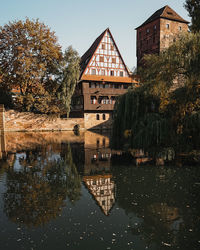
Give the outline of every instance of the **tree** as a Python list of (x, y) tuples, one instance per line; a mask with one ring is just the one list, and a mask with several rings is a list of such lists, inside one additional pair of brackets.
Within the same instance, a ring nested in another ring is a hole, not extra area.
[(57, 87), (52, 77), (61, 58), (61, 49), (57, 42), (57, 39), (53, 31), (52, 33), (49, 28), (37, 20), (29, 20), (28, 18), (24, 21), (17, 21), (11, 22), (0, 28), (0, 67), (2, 74), (0, 85), (2, 87), (9, 90), (18, 89), (20, 93), (16, 98), (16, 103), (21, 110), (28, 111), (34, 110), (47, 113), (56, 112), (58, 111), (55, 95)]
[(64, 53), (62, 62), (60, 65), (60, 70), (59, 68), (60, 75), (59, 82), (58, 97), (61, 101), (63, 105), (63, 112), (67, 114), (67, 117), (69, 117), (71, 101), (73, 95), (80, 75), (80, 59), (77, 52), (70, 46), (69, 46), (65, 53)]
[(186, 9), (189, 13), (189, 15), (192, 19), (191, 31), (192, 30), (194, 32), (199, 32), (200, 30), (200, 1), (198, 0), (186, 0), (186, 1), (185, 5), (184, 5)]
[[(115, 106), (115, 114), (113, 134), (114, 141), (119, 138), (118, 144), (122, 145), (126, 143), (133, 148), (152, 148), (155, 146), (167, 146), (182, 145), (186, 150), (186, 146), (199, 147), (200, 117), (200, 33), (191, 33), (184, 35), (167, 49), (161, 52), (160, 55), (148, 55), (144, 57), (145, 66), (140, 71), (142, 86), (130, 91), (119, 98)], [(124, 137), (126, 130), (129, 131), (128, 139)]]

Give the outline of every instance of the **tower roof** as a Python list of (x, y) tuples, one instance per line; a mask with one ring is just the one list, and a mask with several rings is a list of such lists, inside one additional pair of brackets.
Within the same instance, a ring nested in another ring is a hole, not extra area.
[(189, 22), (184, 19), (179, 15), (171, 8), (167, 5), (163, 7), (158, 10), (146, 20), (143, 24), (136, 28), (137, 29), (149, 23), (150, 23), (155, 20), (161, 18), (175, 21), (179, 22), (186, 23), (188, 24)]

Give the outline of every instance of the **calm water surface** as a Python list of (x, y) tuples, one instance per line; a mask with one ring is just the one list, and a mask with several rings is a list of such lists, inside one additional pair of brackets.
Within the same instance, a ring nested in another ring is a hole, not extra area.
[(153, 166), (135, 166), (131, 164), (124, 164), (116, 160), (120, 152), (112, 151), (109, 147), (109, 137), (90, 132), (76, 136), (71, 132), (53, 133), (14, 133), (2, 134), (0, 143), (0, 249), (4, 250), (33, 249), (61, 249), (84, 249), (88, 250), (118, 249), (123, 250), (138, 249), (200, 249), (200, 166), (181, 167), (169, 166), (165, 167)]

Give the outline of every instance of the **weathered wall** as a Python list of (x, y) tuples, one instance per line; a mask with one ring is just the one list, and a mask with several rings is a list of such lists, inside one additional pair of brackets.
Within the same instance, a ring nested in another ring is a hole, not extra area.
[[(173, 21), (165, 19), (160, 19), (160, 51), (161, 51), (169, 47), (176, 39), (180, 35), (183, 33), (189, 32), (188, 31), (188, 26), (186, 23), (176, 22), (178, 21)], [(167, 23), (169, 26), (169, 28), (167, 28)]]
[(54, 130), (56, 131), (73, 130), (74, 126), (78, 124), (79, 124), (81, 130), (85, 130), (84, 119), (82, 118), (72, 118), (68, 119), (62, 118), (64, 119), (53, 117), (54, 116), (50, 117), (51, 116), (45, 115), (35, 114), (27, 112), (17, 112), (13, 110), (8, 110), (10, 111), (5, 111), (4, 116), (5, 120), (4, 125), (4, 130), (7, 131), (50, 131)]
[[(86, 113), (84, 114), (85, 128), (86, 129), (110, 129), (112, 125), (112, 120), (111, 113), (102, 113), (98, 112), (100, 113)], [(103, 114), (105, 114), (105, 120), (103, 120)], [(99, 120), (97, 120), (97, 114), (99, 115)]]
[(0, 105), (0, 131), (3, 130), (4, 130), (4, 107), (1, 103)]

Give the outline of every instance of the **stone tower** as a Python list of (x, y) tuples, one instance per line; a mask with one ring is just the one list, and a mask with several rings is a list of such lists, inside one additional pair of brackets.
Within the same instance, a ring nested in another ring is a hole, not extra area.
[(180, 33), (188, 31), (188, 26), (189, 22), (185, 20), (180, 16), (172, 9), (168, 6), (164, 6), (164, 7), (158, 10), (143, 23), (143, 24), (136, 28), (137, 32), (137, 66), (142, 65), (142, 59), (145, 54), (158, 54), (164, 49), (169, 47), (170, 43), (176, 40), (176, 39)]

